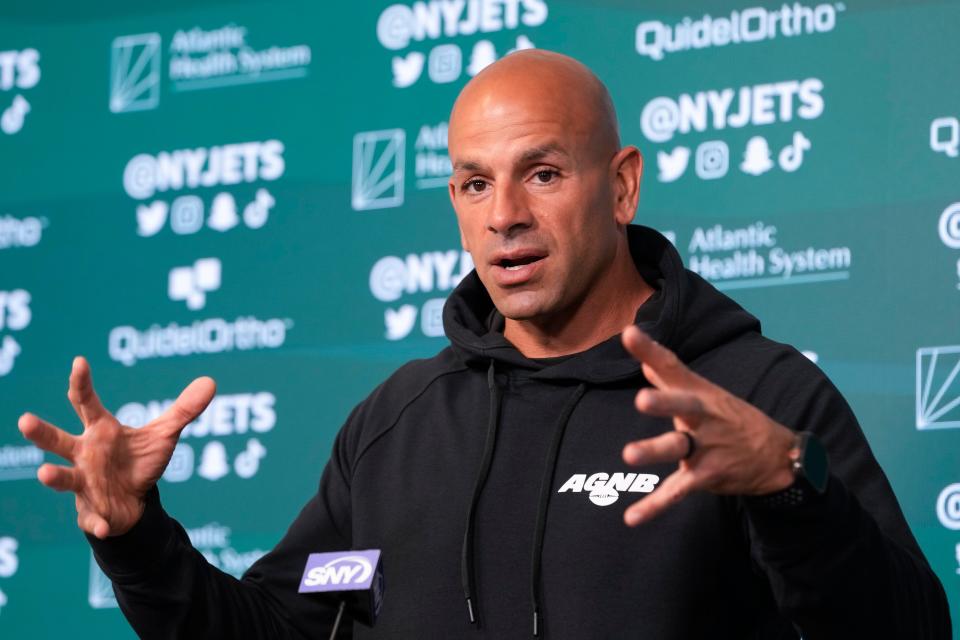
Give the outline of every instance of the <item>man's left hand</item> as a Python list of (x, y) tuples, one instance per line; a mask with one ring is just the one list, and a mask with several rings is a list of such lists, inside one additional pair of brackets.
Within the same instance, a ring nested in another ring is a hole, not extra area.
[(653, 518), (694, 491), (700, 490), (729, 495), (763, 495), (783, 489), (794, 483), (790, 454), (796, 443), (795, 433), (773, 420), (758, 409), (695, 373), (685, 366), (674, 353), (656, 342), (632, 324), (624, 330), (622, 338), (625, 349), (642, 364), (644, 374), (653, 387), (641, 389), (635, 397), (636, 410), (649, 415), (673, 418), (674, 430), (655, 437), (628, 443), (623, 450), (623, 460), (631, 465), (679, 462), (679, 469), (666, 478), (653, 493), (632, 505), (625, 511), (624, 518), (628, 525), (635, 526)]

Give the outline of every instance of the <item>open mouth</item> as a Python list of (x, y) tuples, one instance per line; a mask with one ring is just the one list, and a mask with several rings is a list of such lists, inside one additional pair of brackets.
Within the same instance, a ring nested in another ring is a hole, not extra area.
[(497, 265), (509, 271), (515, 271), (520, 269), (524, 266), (537, 262), (543, 259), (543, 256), (532, 255), (517, 258), (500, 260)]

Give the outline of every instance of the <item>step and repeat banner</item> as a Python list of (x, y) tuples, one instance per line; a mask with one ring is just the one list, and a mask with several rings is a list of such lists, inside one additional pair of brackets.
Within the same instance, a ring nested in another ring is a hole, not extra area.
[(106, 639), (132, 636), (75, 523), (73, 499), (42, 487), (34, 478), (39, 464), (59, 461), (22, 440), (15, 422), (28, 409), (73, 432), (80, 428), (65, 395), (72, 356), (88, 357), (103, 401), (124, 423), (138, 427), (158, 415), (199, 374), (216, 378), (220, 393), (200, 419), (187, 428), (159, 485), (165, 504), (211, 563), (237, 576), (276, 542), (317, 483), (334, 436), (351, 408), (401, 363), (443, 349), (442, 303), (473, 265), (461, 247), (447, 192), (447, 119), (454, 97), (473, 74), (513, 50), (535, 47), (565, 52), (585, 62), (608, 84), (618, 110), (624, 142), (641, 148), (647, 163), (637, 221), (663, 230), (689, 265), (761, 318), (768, 336), (794, 344), (820, 365), (850, 400), (960, 621), (960, 81), (960, 3), (852, 0), (842, 2), (465, 0), (343, 3), (275, 2), (175, 2), (155, 10), (132, 3), (6, 3), (0, 10), (0, 636), (60, 637), (67, 629)]

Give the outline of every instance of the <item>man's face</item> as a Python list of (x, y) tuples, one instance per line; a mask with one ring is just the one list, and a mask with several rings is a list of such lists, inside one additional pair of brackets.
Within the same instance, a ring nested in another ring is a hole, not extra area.
[(504, 99), (497, 101), (485, 100), (460, 110), (450, 122), (449, 149), (455, 169), (449, 186), (464, 248), (472, 254), (478, 274), (500, 313), (513, 320), (549, 320), (579, 305), (595, 280), (613, 260), (619, 231), (614, 219), (611, 166), (614, 154), (599, 145), (589, 126), (558, 103), (535, 104), (525, 99)]

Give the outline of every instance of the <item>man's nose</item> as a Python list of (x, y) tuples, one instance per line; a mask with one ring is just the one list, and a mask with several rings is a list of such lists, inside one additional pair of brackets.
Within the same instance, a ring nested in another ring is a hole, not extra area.
[(533, 221), (526, 195), (522, 185), (515, 184), (511, 181), (500, 181), (495, 188), (487, 221), (487, 229), (499, 235), (510, 236), (531, 226)]

